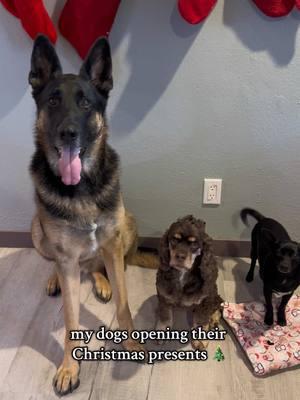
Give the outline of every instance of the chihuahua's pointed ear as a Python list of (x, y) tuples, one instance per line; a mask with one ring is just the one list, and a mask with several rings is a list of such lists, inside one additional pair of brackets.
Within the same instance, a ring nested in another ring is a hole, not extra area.
[(100, 37), (94, 44), (90, 50), (80, 70), (80, 76), (84, 79), (89, 80), (96, 88), (100, 93), (106, 97), (108, 97), (109, 91), (113, 88), (112, 69), (112, 63), (110, 47), (108, 40), (104, 37)]
[(29, 82), (33, 89), (33, 94), (36, 94), (45, 87), (48, 82), (52, 79), (57, 77), (62, 74), (62, 70), (59, 59), (53, 46), (47, 37), (43, 35), (39, 35), (36, 39), (34, 43), (31, 59), (31, 70), (29, 74)]
[(199, 230), (199, 232), (204, 233), (205, 231), (206, 226), (206, 222), (204, 220), (198, 219), (196, 220), (196, 224)]

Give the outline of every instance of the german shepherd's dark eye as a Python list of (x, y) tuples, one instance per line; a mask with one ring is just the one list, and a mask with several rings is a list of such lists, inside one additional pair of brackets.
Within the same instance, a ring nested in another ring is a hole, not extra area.
[(89, 100), (85, 97), (84, 96), (80, 99), (79, 104), (79, 106), (82, 108), (87, 109), (89, 108), (91, 104)]
[(59, 105), (60, 101), (58, 97), (51, 96), (50, 98), (49, 96), (48, 103), (51, 107), (55, 107)]

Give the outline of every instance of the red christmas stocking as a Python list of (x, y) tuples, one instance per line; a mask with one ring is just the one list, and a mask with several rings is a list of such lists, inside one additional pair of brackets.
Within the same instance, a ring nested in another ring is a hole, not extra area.
[(178, 0), (178, 8), (181, 15), (185, 20), (191, 24), (197, 24), (204, 20), (210, 13), (214, 7), (218, 0)]
[(295, 0), (267, 0), (269, 1), (263, 0), (253, 0), (256, 5), (262, 12), (268, 16), (273, 17), (281, 17), (287, 15), (293, 8), (295, 4)]
[(53, 24), (43, 4), (42, 0), (0, 0), (5, 8), (16, 17), (20, 19), (24, 29), (29, 35), (34, 40), (39, 33), (47, 35), (54, 45), (57, 39), (57, 35)]
[(108, 36), (110, 32), (113, 23), (121, 0), (68, 0), (61, 14), (59, 22), (59, 27), (62, 34), (75, 48), (83, 59), (91, 46), (99, 36)]

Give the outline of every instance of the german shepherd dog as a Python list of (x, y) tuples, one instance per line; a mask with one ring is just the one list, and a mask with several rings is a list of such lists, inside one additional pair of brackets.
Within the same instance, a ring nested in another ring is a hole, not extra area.
[[(29, 81), (37, 108), (37, 117), (35, 135), (35, 143), (36, 149), (31, 162), (30, 171), (34, 182), (37, 211), (32, 223), (32, 238), (35, 247), (40, 254), (50, 260), (55, 261), (55, 271), (48, 281), (47, 294), (52, 296), (62, 292), (66, 332), (63, 362), (59, 367), (53, 381), (55, 392), (63, 396), (79, 386), (79, 364), (71, 357), (72, 349), (80, 343), (69, 339), (70, 330), (79, 330), (80, 282), (80, 266), (87, 266), (92, 271), (96, 294), (104, 301), (108, 301), (113, 293), (117, 309), (117, 318), (121, 330), (126, 330), (130, 333), (133, 329), (133, 323), (128, 304), (124, 275), (124, 263), (135, 253), (137, 242), (137, 232), (134, 217), (124, 209), (119, 182), (119, 159), (117, 154), (107, 143), (108, 134), (105, 113), (109, 93), (113, 86), (112, 71), (112, 63), (109, 42), (104, 38), (98, 39), (90, 51), (80, 70), (79, 75), (63, 74), (59, 59), (52, 45), (46, 37), (39, 35), (35, 41), (32, 54)], [(127, 351), (143, 351), (143, 347), (131, 339), (122, 343)]]
[(268, 325), (272, 325), (274, 321), (272, 299), (272, 293), (277, 297), (281, 297), (281, 301), (278, 309), (277, 318), (278, 325), (286, 326), (285, 308), (289, 300), (300, 283), (300, 244), (291, 240), (287, 232), (283, 226), (275, 220), (264, 216), (258, 212), (248, 208), (241, 210), (241, 219), (247, 224), (247, 216), (249, 215), (256, 219), (257, 223), (252, 230), (251, 253), (251, 265), (246, 278), (247, 282), (253, 281), (256, 262), (258, 258), (260, 268), (259, 270), (260, 276), (263, 282), (263, 287), (266, 304), (266, 312), (264, 322)]

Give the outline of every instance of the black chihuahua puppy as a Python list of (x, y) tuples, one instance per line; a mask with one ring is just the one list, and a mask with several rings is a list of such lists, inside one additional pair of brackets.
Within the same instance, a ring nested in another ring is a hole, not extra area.
[(277, 318), (278, 325), (286, 326), (285, 308), (289, 300), (300, 283), (300, 244), (291, 240), (287, 232), (283, 226), (273, 219), (265, 217), (257, 211), (248, 208), (244, 208), (240, 213), (242, 221), (247, 225), (247, 216), (250, 215), (259, 222), (254, 226), (252, 233), (251, 252), (251, 265), (246, 278), (247, 282), (253, 281), (255, 264), (258, 258), (260, 269), (260, 276), (263, 281), (263, 287), (266, 304), (266, 313), (264, 321), (267, 325), (272, 325), (274, 321), (273, 316), (272, 293), (281, 298), (281, 302), (278, 309)]

